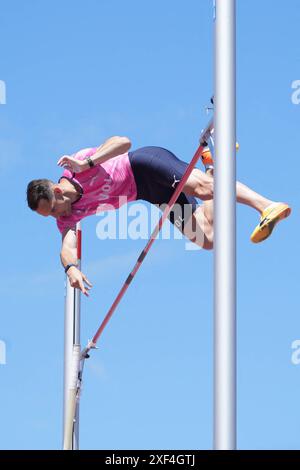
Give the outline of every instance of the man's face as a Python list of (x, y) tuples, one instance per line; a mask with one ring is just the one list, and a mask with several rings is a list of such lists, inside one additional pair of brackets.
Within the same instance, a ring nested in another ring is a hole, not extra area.
[(58, 188), (53, 188), (53, 197), (51, 201), (44, 199), (40, 199), (36, 212), (41, 215), (46, 217), (51, 216), (55, 218), (62, 216), (66, 216), (70, 215), (72, 211), (71, 206), (71, 200), (63, 195), (62, 189)]

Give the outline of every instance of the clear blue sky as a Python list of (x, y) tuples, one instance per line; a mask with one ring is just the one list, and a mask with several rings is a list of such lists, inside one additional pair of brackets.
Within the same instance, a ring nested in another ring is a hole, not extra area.
[[(7, 105), (0, 105), (0, 163), (2, 190), (1, 318), (0, 339), (6, 343), (7, 365), (0, 365), (1, 383), (1, 449), (55, 449), (61, 447), (63, 348), (64, 275), (59, 262), (60, 237), (53, 220), (42, 219), (27, 208), (24, 192), (29, 180), (43, 176), (55, 180), (61, 175), (56, 163), (59, 156), (87, 146), (95, 146), (111, 135), (128, 135), (136, 148), (147, 144), (167, 147), (187, 162), (193, 156), (200, 130), (208, 120), (203, 109), (213, 90), (213, 29), (211, 0), (182, 2), (178, 0), (142, 2), (136, 0), (34, 1), (1, 0), (1, 50), (0, 80), (6, 81)], [(250, 243), (249, 237), (258, 220), (257, 214), (247, 207), (238, 207), (238, 445), (242, 449), (300, 449), (299, 427), (300, 417), (300, 365), (291, 364), (292, 342), (300, 338), (299, 265), (299, 139), (300, 107), (292, 103), (292, 82), (300, 79), (299, 25), (300, 21), (300, 1), (239, 0), (237, 19), (238, 135), (241, 149), (237, 157), (238, 178), (273, 199), (287, 201), (293, 206), (292, 216), (278, 227), (271, 238), (259, 246)], [(87, 363), (81, 402), (81, 449), (210, 449), (212, 442), (212, 252), (186, 251), (184, 240), (158, 240), (103, 336), (100, 348)], [(82, 343), (92, 336), (145, 243), (141, 240), (99, 241), (96, 236), (97, 217), (84, 220), (83, 270), (94, 283), (92, 298), (82, 300)]]

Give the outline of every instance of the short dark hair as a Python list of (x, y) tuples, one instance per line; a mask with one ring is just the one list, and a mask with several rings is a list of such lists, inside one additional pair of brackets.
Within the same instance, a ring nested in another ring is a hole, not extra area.
[(50, 202), (51, 202), (53, 198), (53, 193), (51, 187), (52, 181), (47, 179), (36, 179), (38, 180), (33, 180), (28, 184), (27, 189), (27, 201), (28, 205), (32, 210), (36, 210), (38, 208), (39, 202), (42, 198)]

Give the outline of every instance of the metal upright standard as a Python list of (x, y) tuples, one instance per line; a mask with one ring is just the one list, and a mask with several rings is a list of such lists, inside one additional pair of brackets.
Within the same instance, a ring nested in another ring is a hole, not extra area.
[(220, 450), (236, 449), (236, 170), (235, 166), (236, 126), (236, 110), (235, 31), (235, 0), (215, 0), (215, 157), (214, 228), (214, 338), (214, 448)]
[[(64, 362), (64, 407), (63, 448), (66, 450), (78, 450), (79, 446), (79, 402), (77, 399), (78, 381), (80, 357), (80, 290), (72, 288), (69, 281), (68, 276), (66, 276), (65, 314), (65, 339)], [(81, 268), (81, 228), (79, 222), (76, 226), (77, 248), (77, 261), (79, 269)]]

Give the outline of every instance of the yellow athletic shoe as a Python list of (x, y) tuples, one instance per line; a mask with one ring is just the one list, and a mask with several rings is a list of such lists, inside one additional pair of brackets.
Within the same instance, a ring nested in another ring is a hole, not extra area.
[(276, 224), (281, 220), (289, 216), (291, 212), (291, 208), (287, 204), (281, 203), (272, 203), (263, 211), (261, 216), (259, 225), (255, 228), (250, 238), (253, 243), (257, 243), (261, 242), (270, 236)]

